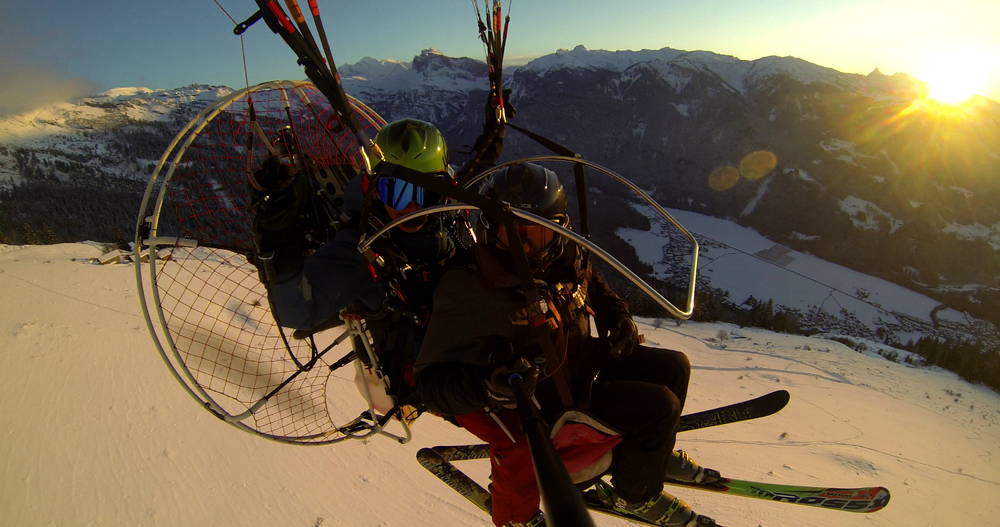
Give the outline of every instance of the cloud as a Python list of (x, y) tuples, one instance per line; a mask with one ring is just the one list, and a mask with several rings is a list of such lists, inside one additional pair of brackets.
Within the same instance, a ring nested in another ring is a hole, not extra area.
[(0, 5), (0, 117), (27, 112), (49, 104), (68, 101), (96, 92), (96, 87), (86, 80), (66, 77), (65, 63), (82, 52), (82, 46), (72, 41), (68, 32), (50, 27), (38, 28), (33, 22), (38, 13), (19, 5), (16, 9), (8, 5)]
[(90, 83), (81, 79), (66, 79), (53, 70), (32, 66), (13, 66), (0, 69), (0, 117), (25, 113), (43, 106), (59, 102), (66, 102), (93, 93), (96, 88)]

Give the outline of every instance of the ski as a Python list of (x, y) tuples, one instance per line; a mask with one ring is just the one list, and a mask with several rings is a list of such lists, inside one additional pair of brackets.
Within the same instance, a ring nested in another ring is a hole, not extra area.
[[(609, 506), (600, 501), (593, 488), (584, 493), (583, 499), (585, 504), (589, 510), (627, 520), (633, 523), (643, 525), (657, 525), (647, 521), (635, 516), (620, 513)], [(715, 522), (714, 527), (726, 527), (721, 524)]]
[(722, 407), (682, 416), (680, 420), (679, 432), (683, 432), (769, 416), (783, 409), (788, 403), (790, 399), (790, 393), (784, 390), (779, 390), (757, 398)]
[[(726, 478), (707, 483), (686, 482), (667, 478), (664, 484), (758, 499), (860, 513), (871, 513), (883, 509), (890, 501), (890, 492), (884, 486), (848, 488), (802, 486), (766, 483)], [(452, 464), (451, 462), (489, 458), (489, 445), (442, 446), (421, 449), (416, 456), (421, 465), (486, 513), (491, 513), (491, 497), (489, 492)], [(635, 522), (644, 523), (641, 519), (620, 513), (602, 502), (592, 488), (583, 494), (586, 507), (594, 511), (627, 519)]]
[(666, 478), (665, 484), (784, 503), (790, 503), (858, 513), (870, 513), (878, 511), (885, 507), (891, 498), (888, 489), (879, 486), (851, 488), (815, 487), (765, 483), (725, 478), (712, 482), (698, 483), (676, 480)]
[[(680, 416), (679, 432), (687, 431), (717, 426), (764, 417), (775, 414), (786, 406), (790, 399), (790, 393), (784, 390), (778, 390), (757, 398), (743, 401), (726, 406)], [(453, 460), (482, 459), (488, 457), (488, 445), (443, 446), (435, 447), (434, 450), (446, 460)]]
[[(479, 445), (445, 446), (419, 449), (416, 457), (421, 465), (477, 507), (487, 514), (492, 514), (491, 494), (450, 462), (489, 458), (489, 447), (485, 444)], [(583, 494), (584, 503), (589, 510), (643, 524), (654, 525), (636, 517), (618, 512), (602, 502), (592, 489)], [(716, 527), (724, 527), (717, 524)]]
[[(480, 509), (489, 514), (492, 508), (490, 493), (450, 462), (489, 458), (489, 446), (485, 444), (476, 445), (442, 446), (420, 449), (416, 457), (421, 465)], [(682, 416), (680, 421), (679, 432), (687, 431), (733, 423), (772, 415), (785, 407), (791, 397), (787, 391), (779, 390), (757, 398), (717, 408)], [(837, 508), (837, 501), (817, 501), (820, 494), (803, 494), (805, 490), (817, 491), (846, 492), (860, 489), (813, 489), (802, 487), (776, 486), (728, 479), (710, 484), (692, 484), (671, 480), (664, 483), (675, 485), (687, 485), (702, 489), (760, 498)], [(588, 509), (642, 523), (641, 519), (620, 513), (602, 503), (592, 490), (583, 494)], [(846, 502), (839, 505), (847, 510), (854, 510), (861, 505), (861, 500), (855, 499), (848, 508)], [(888, 490), (881, 505), (888, 501)], [(858, 512), (874, 512), (869, 502), (869, 510)], [(772, 492), (772, 496), (766, 496), (764, 492)], [(841, 500), (848, 499), (838, 495)]]
[(477, 445), (446, 447), (423, 448), (419, 450), (416, 456), (419, 463), (442, 481), (469, 501), (488, 514), (492, 513), (491, 493), (449, 462), (453, 460), (484, 459), (489, 457), (489, 445)]
[[(583, 493), (583, 502), (590, 510), (611, 516), (616, 516), (620, 518), (624, 518), (632, 522), (644, 525), (657, 525), (641, 518), (616, 511), (612, 506), (605, 503), (600, 497), (596, 488), (592, 487)], [(709, 521), (709, 523), (715, 527), (725, 527), (719, 523), (711, 524), (710, 521), (703, 517), (702, 521)], [(606, 483), (599, 482), (597, 483), (611, 486)]]

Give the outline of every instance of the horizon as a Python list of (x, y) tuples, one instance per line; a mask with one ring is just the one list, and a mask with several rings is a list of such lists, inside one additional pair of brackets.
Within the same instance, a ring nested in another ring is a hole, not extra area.
[[(714, 51), (701, 49), (691, 50), (678, 49), (668, 46), (654, 50), (648, 48), (639, 50), (617, 50), (591, 49), (581, 43), (573, 48), (561, 48), (550, 53), (534, 56), (525, 56), (510, 58), (505, 57), (505, 69), (523, 67), (535, 60), (562, 52), (569, 52), (578, 47), (583, 47), (589, 52), (595, 52), (602, 51), (611, 53), (626, 52), (658, 51), (664, 49), (670, 49), (687, 53), (705, 52), (717, 55), (728, 56)], [(82, 99), (104, 95), (117, 90), (140, 89), (147, 89), (151, 91), (169, 91), (181, 89), (191, 86), (209, 86), (230, 88), (234, 90), (240, 90), (246, 88), (245, 83), (240, 83), (235, 85), (200, 82), (194, 82), (189, 84), (169, 87), (145, 85), (121, 86), (111, 87), (105, 90), (78, 95), (69, 100), (63, 101), (53, 101), (53, 103), (66, 102), (76, 104)], [(425, 51), (434, 50), (450, 58), (466, 58), (484, 61), (478, 57), (463, 57), (448, 55), (437, 48), (431, 47), (421, 51), (406, 61), (365, 56), (352, 63), (338, 63), (338, 69), (354, 66), (367, 59), (371, 59), (381, 62), (397, 62), (403, 64), (412, 65), (414, 59), (420, 56)], [(888, 77), (898, 74), (903, 74), (921, 82), (926, 82), (906, 72), (887, 73), (877, 67), (867, 73), (846, 72), (834, 69), (842, 74), (867, 77), (876, 71)], [(791, 58), (806, 61), (800, 57), (770, 55), (750, 60), (732, 56), (744, 62), (752, 62), (772, 57), (785, 58)], [(259, 82), (266, 82), (277, 80), (308, 80), (302, 71), (300, 76), (283, 79), (268, 79)], [(978, 96), (1000, 103), (1000, 96), (994, 97), (982, 94), (975, 94), (966, 98), (972, 99)], [(820, 67), (829, 68), (829, 66), (809, 62)], [(0, 118), (11, 116), (0, 113)], [(251, 86), (259, 83), (251, 82)]]
[[(750, 61), (769, 56), (791, 56), (845, 73), (866, 75), (876, 68), (888, 76), (900, 71), (925, 82), (967, 76), (978, 77), (952, 89), (969, 89), (1000, 101), (1000, 38), (989, 22), (1000, 18), (1000, 4), (983, 0), (958, 0), (943, 8), (931, 1), (846, 2), (834, 6), (811, 1), (790, 7), (773, 2), (749, 5), (731, 0), (713, 0), (696, 6), (647, 0), (622, 0), (611, 10), (606, 2), (554, 0), (543, 3), (504, 2), (512, 12), (506, 56), (509, 64), (583, 44), (587, 49), (612, 51), (672, 48), (709, 51)], [(33, 4), (0, 8), (0, 44), (10, 52), (0, 59), (0, 115), (10, 114), (12, 106), (23, 108), (123, 87), (173, 88), (195, 84), (225, 85), (236, 89), (270, 80), (302, 78), (304, 74), (283, 42), (259, 22), (238, 39), (232, 34), (233, 23), (248, 19), (257, 6), (247, 0), (184, 0), (168, 5), (105, 0), (85, 5), (58, 0), (54, 6)], [(407, 62), (431, 46), (449, 56), (481, 58), (483, 49), (476, 32), (475, 14), (467, 4), (444, 0), (428, 0), (413, 10), (365, 3), (319, 3), (337, 64), (354, 64), (364, 57)], [(108, 13), (127, 23), (105, 30)], [(245, 49), (247, 72), (242, 69)]]

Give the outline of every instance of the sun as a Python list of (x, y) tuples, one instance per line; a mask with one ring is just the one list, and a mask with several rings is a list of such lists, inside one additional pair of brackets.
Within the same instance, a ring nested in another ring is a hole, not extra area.
[(985, 61), (979, 61), (972, 55), (958, 52), (943, 54), (937, 54), (927, 58), (925, 62), (921, 78), (928, 84), (929, 91), (928, 98), (944, 103), (953, 104), (961, 102), (981, 92), (984, 86), (989, 68)]

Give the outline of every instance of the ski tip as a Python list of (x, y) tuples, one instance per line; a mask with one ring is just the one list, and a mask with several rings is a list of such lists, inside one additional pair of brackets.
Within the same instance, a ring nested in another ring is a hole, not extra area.
[(431, 448), (425, 447), (418, 450), (416, 457), (419, 461), (423, 462), (429, 460), (439, 460), (444, 459), (436, 451)]
[[(819, 504), (824, 507), (830, 507), (849, 512), (868, 513), (876, 512), (883, 509), (889, 502), (891, 495), (887, 488), (878, 486), (860, 489), (828, 489), (824, 495), (825, 500)], [(834, 504), (839, 504), (845, 502), (838, 507), (833, 507)], [(848, 499), (841, 499), (848, 495), (852, 496)]]
[(865, 511), (869, 513), (878, 511), (884, 508), (889, 503), (891, 496), (890, 491), (884, 487), (877, 487), (871, 506)]

